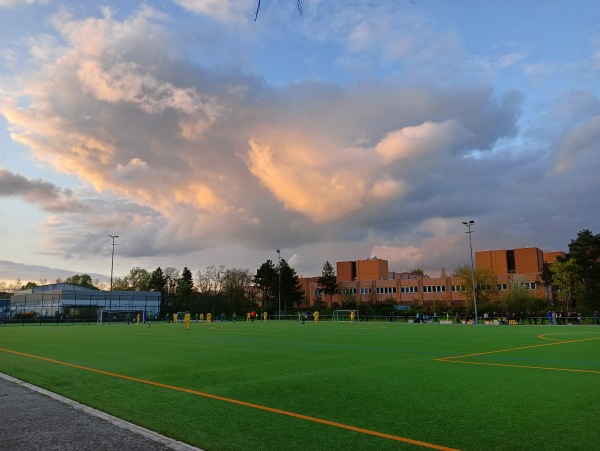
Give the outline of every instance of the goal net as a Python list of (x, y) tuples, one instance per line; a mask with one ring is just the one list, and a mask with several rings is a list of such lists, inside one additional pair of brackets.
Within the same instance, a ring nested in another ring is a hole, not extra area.
[(332, 316), (332, 321), (337, 322), (350, 322), (352, 317), (352, 312), (354, 312), (354, 321), (358, 321), (359, 319), (359, 314), (358, 310), (334, 310)]
[(136, 321), (137, 315), (139, 312), (141, 321), (143, 318), (143, 310), (123, 310), (105, 309), (101, 309), (98, 321), (102, 323), (118, 322), (132, 322)]

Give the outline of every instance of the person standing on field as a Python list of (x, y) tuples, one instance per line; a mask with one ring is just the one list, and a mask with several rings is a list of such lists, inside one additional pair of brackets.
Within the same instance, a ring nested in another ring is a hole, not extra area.
[(319, 317), (319, 312), (317, 311), (316, 311), (313, 313), (314, 323), (316, 327), (318, 325)]
[(184, 316), (184, 330), (188, 330), (189, 328), (191, 316), (189, 312), (186, 312)]
[(350, 322), (353, 323), (354, 323), (355, 314), (354, 310), (351, 310), (350, 313)]

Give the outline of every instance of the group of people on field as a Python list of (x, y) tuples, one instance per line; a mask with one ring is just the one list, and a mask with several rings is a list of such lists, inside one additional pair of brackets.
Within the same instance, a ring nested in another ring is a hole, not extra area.
[[(308, 320), (309, 314), (309, 313), (304, 311), (301, 311), (297, 312), (297, 320), (301, 323), (302, 327), (307, 320)], [(319, 322), (319, 312), (315, 310), (312, 314), (314, 325), (317, 326)], [(354, 314), (352, 314), (352, 318), (351, 321), (355, 320), (354, 319)]]
[[(529, 324), (530, 325), (542, 325), (546, 324), (553, 325), (582, 325), (582, 316), (580, 312), (570, 312), (566, 313), (563, 311), (558, 312), (551, 310), (546, 311), (536, 312), (531, 311), (526, 313), (522, 312), (501, 313), (491, 312), (486, 312), (483, 316), (484, 322), (489, 322), (496, 321), (500, 324), (517, 325)], [(595, 323), (600, 325), (600, 318), (597, 317), (597, 312), (595, 312)]]

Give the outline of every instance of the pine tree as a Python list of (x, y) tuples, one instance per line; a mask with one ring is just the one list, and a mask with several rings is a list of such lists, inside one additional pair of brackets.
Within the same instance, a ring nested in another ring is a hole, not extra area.
[(321, 293), (325, 295), (325, 301), (328, 295), (332, 301), (333, 295), (338, 293), (338, 288), (337, 279), (333, 267), (328, 260), (326, 261), (323, 267), (322, 273), (318, 280), (318, 288)]

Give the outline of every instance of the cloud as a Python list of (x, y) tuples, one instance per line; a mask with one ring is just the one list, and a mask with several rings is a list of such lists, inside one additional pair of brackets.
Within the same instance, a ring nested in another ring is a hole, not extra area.
[(72, 191), (68, 189), (62, 189), (50, 183), (39, 180), (31, 180), (0, 167), (0, 197), (19, 197), (28, 203), (32, 203), (37, 205), (44, 210), (50, 212), (55, 212), (72, 213), (88, 211), (88, 207), (77, 199), (73, 197)]
[[(382, 13), (373, 21), (359, 17), (373, 12), (324, 1), (305, 14), (341, 11), (295, 25), (298, 34), (310, 34), (310, 43), (331, 41), (344, 50), (331, 58), (330, 67), (347, 69), (336, 64), (342, 60), (376, 67), (391, 65), (387, 75), (357, 82), (336, 83), (307, 75), (302, 58), (294, 58), (295, 82), (253, 75), (264, 61), (214, 64), (213, 55), (230, 50), (241, 53), (248, 40), (270, 49), (278, 34), (258, 26), (250, 32), (242, 27), (225, 35), (207, 32), (203, 27), (177, 29), (169, 16), (146, 6), (125, 17), (104, 9), (100, 16), (78, 19), (62, 11), (52, 19), (58, 36), (33, 41), (29, 64), (0, 80), (0, 111), (8, 122), (12, 139), (26, 146), (33, 160), (56, 172), (78, 176), (82, 186), (73, 193), (51, 184), (8, 173), (9, 186), (23, 186), (12, 194), (54, 212), (41, 227), (47, 232), (44, 250), (73, 260), (84, 255), (107, 255), (106, 234), (120, 234), (119, 253), (139, 260), (155, 256), (205, 255), (210, 249), (236, 256), (262, 249), (292, 248), (295, 263), (354, 258), (357, 247), (405, 269), (420, 266), (428, 270), (453, 259), (456, 247), (464, 247), (460, 220), (476, 218), (478, 238), (508, 242), (516, 218), (535, 217), (531, 204), (546, 204), (544, 195), (572, 176), (564, 162), (589, 162), (585, 180), (592, 180), (595, 128), (593, 100), (572, 129), (552, 131), (562, 137), (561, 146), (548, 145), (543, 134), (520, 134), (522, 111), (528, 100), (518, 91), (500, 91), (477, 77), (485, 72), (474, 58), (466, 58), (453, 29), (436, 32), (411, 14), (398, 28)], [(227, 19), (253, 3), (178, 2), (204, 25), (203, 16)], [(504, 58), (504, 66), (522, 62), (518, 53)], [(565, 173), (551, 172), (555, 154)], [(210, 32), (226, 26), (207, 19)], [(535, 231), (536, 236), (549, 236), (554, 231)], [(79, 215), (60, 215), (61, 211), (80, 211)], [(576, 205), (565, 205), (571, 215)], [(286, 61), (277, 61), (283, 73)], [(455, 74), (466, 76), (456, 83)]]
[(48, 4), (52, 0), (0, 0), (0, 7), (14, 7), (22, 5)]
[(560, 172), (569, 170), (573, 166), (581, 166), (594, 165), (600, 150), (600, 115), (590, 118), (583, 123), (575, 126), (568, 131), (558, 143), (555, 153), (555, 160), (554, 169)]
[(439, 124), (428, 122), (418, 126), (414, 126), (406, 127), (401, 130), (390, 132), (382, 141), (377, 144), (376, 149), (377, 153), (381, 155), (385, 162), (390, 162), (398, 159), (417, 158), (422, 158), (425, 154), (438, 152), (446, 147), (454, 147), (457, 142), (461, 142), (467, 141), (471, 134), (460, 125), (457, 121), (450, 120)]
[[(83, 273), (78, 272), (58, 269), (40, 265), (28, 265), (4, 260), (0, 260), (0, 282), (4, 282), (10, 284), (18, 280), (23, 286), (28, 282), (33, 282), (39, 284), (53, 283), (59, 280), (64, 280), (74, 275)], [(98, 281), (102, 284), (107, 282), (107, 277), (103, 275), (94, 273), (88, 273), (93, 281)]]
[[(363, 215), (381, 208), (396, 210), (420, 192), (420, 181), (432, 171), (443, 171), (451, 159), (463, 158), (475, 149), (486, 151), (499, 139), (513, 135), (519, 115), (520, 97), (510, 94), (497, 99), (489, 87), (480, 85), (465, 89), (387, 82), (344, 87), (325, 82), (301, 82), (277, 88), (256, 77), (233, 71), (211, 70), (170, 51), (165, 17), (145, 7), (123, 20), (116, 20), (108, 9), (100, 17), (77, 20), (67, 14), (56, 15), (53, 22), (65, 41), (52, 49), (56, 58), (39, 60), (40, 70), (19, 74), (12, 82), (21, 87), (0, 101), (0, 110), (10, 125), (13, 139), (29, 147), (34, 157), (59, 172), (77, 175), (85, 187), (89, 187), (110, 221), (149, 245), (127, 248), (132, 255), (192, 251), (214, 246), (222, 240), (250, 240), (258, 247), (272, 239), (271, 223), (288, 224), (286, 241), (310, 242), (321, 240), (319, 226), (328, 223), (342, 231), (342, 226), (365, 221)], [(86, 228), (92, 219), (84, 216), (71, 227)], [(217, 4), (196, 2), (195, 7), (209, 10)], [(135, 219), (125, 208), (138, 212)], [(77, 252), (75, 245), (67, 254)]]
[(237, 21), (240, 17), (244, 17), (249, 11), (254, 12), (256, 7), (257, 2), (253, 0), (173, 0), (173, 2), (186, 9), (195, 13), (204, 15), (227, 21), (235, 20)]

